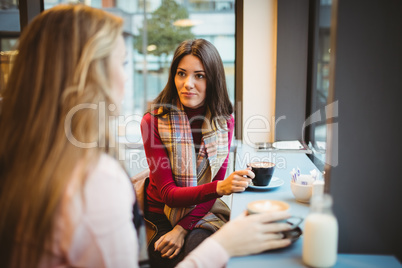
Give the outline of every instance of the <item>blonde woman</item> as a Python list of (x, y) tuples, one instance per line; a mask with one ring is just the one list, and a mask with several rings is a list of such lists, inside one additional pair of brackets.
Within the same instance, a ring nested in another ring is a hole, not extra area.
[[(3, 96), (0, 123), (0, 261), (1, 267), (138, 267), (138, 241), (133, 221), (134, 191), (128, 177), (118, 163), (110, 155), (108, 131), (105, 127), (111, 111), (117, 111), (122, 98), (126, 76), (124, 71), (125, 47), (122, 35), (122, 19), (100, 10), (80, 5), (60, 5), (44, 12), (32, 21), (22, 34), (18, 48), (19, 52)], [(283, 214), (242, 217), (229, 223), (220, 231), (207, 240), (179, 265), (183, 267), (222, 267), (229, 257), (259, 252), (271, 248), (283, 247), (289, 244), (278, 232), (290, 228), (285, 224), (266, 224), (289, 215)], [(241, 230), (236, 236), (232, 235), (234, 230)]]
[[(109, 150), (107, 132), (101, 126), (107, 124), (108, 113), (122, 100), (125, 78), (124, 68), (125, 50), (122, 34), (122, 19), (102, 11), (81, 5), (62, 5), (44, 12), (33, 21), (21, 35), (17, 57), (6, 89), (3, 95), (3, 104), (0, 119), (0, 170), (1, 176), (0, 211), (0, 261), (3, 267), (47, 267), (60, 265), (83, 266), (90, 264), (95, 267), (136, 265), (137, 240), (131, 219), (134, 199), (130, 183), (120, 166), (107, 154)], [(104, 107), (105, 115), (99, 116), (100, 107)], [(101, 191), (105, 196), (98, 196)]]

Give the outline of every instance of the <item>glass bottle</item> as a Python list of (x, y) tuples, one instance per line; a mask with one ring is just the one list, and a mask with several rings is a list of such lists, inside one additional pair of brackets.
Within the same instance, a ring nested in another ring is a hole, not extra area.
[(332, 211), (332, 197), (328, 194), (314, 195), (310, 202), (310, 212), (306, 218), (305, 223), (302, 254), (303, 263), (312, 267), (330, 267), (335, 265), (337, 257), (338, 237), (338, 223), (336, 218)]

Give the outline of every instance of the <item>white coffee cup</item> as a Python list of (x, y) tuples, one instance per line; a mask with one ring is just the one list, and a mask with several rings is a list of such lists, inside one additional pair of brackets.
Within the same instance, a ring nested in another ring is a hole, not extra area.
[[(282, 211), (287, 211), (290, 209), (290, 205), (287, 203), (283, 201), (277, 200), (259, 200), (248, 203), (247, 207), (247, 211), (249, 215), (261, 213), (266, 213)], [(285, 222), (291, 225), (291, 228), (294, 229), (300, 225), (300, 224), (303, 220), (303, 218), (296, 216), (292, 216), (289, 218), (284, 220), (280, 220), (276, 222)]]

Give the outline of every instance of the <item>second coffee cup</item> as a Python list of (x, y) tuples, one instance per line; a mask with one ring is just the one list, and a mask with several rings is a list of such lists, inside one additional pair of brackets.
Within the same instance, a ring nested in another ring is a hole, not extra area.
[[(247, 206), (247, 212), (249, 215), (261, 213), (269, 213), (283, 211), (289, 211), (290, 207), (288, 203), (282, 201), (276, 200), (258, 200), (256, 201), (250, 202)], [(292, 216), (288, 219), (279, 221), (276, 222), (285, 222), (291, 225), (293, 229), (299, 226), (300, 224), (303, 220), (303, 218), (296, 216)]]
[(273, 172), (274, 174), (275, 164), (271, 162), (253, 162), (246, 165), (248, 166), (246, 167), (250, 167), (252, 171), (255, 175), (254, 179), (252, 181), (254, 186), (268, 186), (272, 178)]
[[(247, 205), (247, 211), (248, 215), (256, 214), (261, 213), (268, 213), (282, 211), (289, 211), (290, 207), (288, 203), (282, 201), (276, 200), (259, 200), (251, 202)], [(304, 218), (296, 216), (292, 216), (285, 220), (280, 220), (275, 222), (282, 222), (287, 223), (291, 226), (291, 230), (282, 232), (285, 238), (289, 239), (293, 242), (299, 238), (302, 233), (302, 231), (299, 227)]]
[(283, 201), (275, 200), (258, 200), (248, 203), (247, 208), (248, 215), (261, 213), (266, 213), (282, 211), (288, 211), (290, 208), (289, 204)]

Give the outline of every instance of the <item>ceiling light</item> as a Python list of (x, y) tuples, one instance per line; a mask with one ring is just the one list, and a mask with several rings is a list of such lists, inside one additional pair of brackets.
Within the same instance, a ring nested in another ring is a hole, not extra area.
[(191, 27), (202, 23), (202, 21), (187, 19), (181, 19), (176, 21), (172, 24), (178, 27)]
[(152, 44), (147, 47), (147, 51), (151, 52), (152, 51), (156, 50), (157, 48), (157, 46)]

